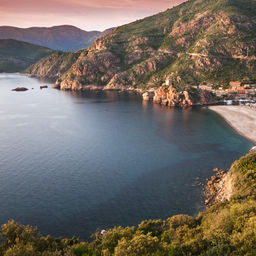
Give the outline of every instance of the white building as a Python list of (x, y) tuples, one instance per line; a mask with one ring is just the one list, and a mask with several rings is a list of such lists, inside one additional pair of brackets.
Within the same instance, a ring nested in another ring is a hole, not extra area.
[(170, 79), (166, 79), (165, 83), (168, 87), (169, 86), (172, 84)]

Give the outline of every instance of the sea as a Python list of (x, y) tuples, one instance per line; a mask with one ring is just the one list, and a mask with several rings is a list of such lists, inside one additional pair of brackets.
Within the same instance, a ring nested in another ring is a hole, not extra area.
[[(20, 74), (0, 74), (0, 225), (12, 219), (22, 224), (36, 226), (43, 235), (49, 234), (56, 237), (78, 237), (87, 241), (94, 232), (118, 226), (133, 226), (146, 219), (165, 219), (177, 214), (188, 214), (196, 217), (198, 212), (204, 210), (202, 188), (197, 184), (214, 175), (213, 168), (228, 170), (232, 162), (248, 152), (254, 144), (238, 134), (219, 116), (205, 107), (185, 109), (170, 108), (147, 102), (143, 102), (140, 95), (124, 92), (69, 92), (52, 89), (51, 84)], [(30, 89), (19, 93), (11, 90), (21, 86)], [(39, 89), (43, 85), (49, 85), (48, 89)]]

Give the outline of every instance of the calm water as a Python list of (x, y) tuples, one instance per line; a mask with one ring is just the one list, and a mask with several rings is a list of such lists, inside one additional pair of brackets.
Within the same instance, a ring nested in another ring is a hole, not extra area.
[[(121, 225), (137, 225), (142, 219), (157, 218), (166, 218), (174, 214), (185, 213), (195, 215), (201, 207), (201, 189), (192, 185), (198, 176), (202, 180), (212, 175), (213, 167), (228, 168), (232, 162), (250, 149), (252, 143), (238, 135), (217, 115), (205, 109), (180, 110), (167, 108), (156, 105), (142, 103), (139, 96), (125, 94), (111, 93), (86, 95), (49, 89), (40, 90), (39, 87), (42, 83), (26, 76), (1, 74), (0, 79), (0, 224), (4, 223), (11, 219), (27, 224), (36, 225), (43, 234), (68, 237), (75, 235), (85, 239), (96, 230)], [(17, 85), (35, 89), (25, 92), (11, 92)]]

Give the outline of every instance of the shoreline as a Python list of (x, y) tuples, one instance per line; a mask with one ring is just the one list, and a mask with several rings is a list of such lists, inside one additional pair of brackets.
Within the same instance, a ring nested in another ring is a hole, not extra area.
[(251, 109), (245, 106), (210, 106), (207, 108), (221, 116), (234, 130), (242, 136), (246, 138), (254, 143), (256, 143), (256, 110)]

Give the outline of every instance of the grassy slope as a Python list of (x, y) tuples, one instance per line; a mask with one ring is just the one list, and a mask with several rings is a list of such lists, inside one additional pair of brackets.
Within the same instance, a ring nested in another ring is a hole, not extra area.
[(5, 39), (7, 40), (0, 40), (0, 72), (15, 72), (22, 71), (29, 66), (44, 57), (53, 53), (53, 51), (47, 48), (27, 43), (10, 39)]
[(198, 217), (194, 218), (186, 215), (179, 215), (171, 217), (166, 220), (150, 220), (141, 222), (137, 227), (117, 227), (108, 231), (103, 235), (99, 234), (95, 234), (93, 241), (89, 243), (81, 242), (75, 238), (71, 239), (56, 239), (49, 236), (45, 237), (41, 236), (35, 229), (29, 226), (24, 226), (11, 222), (2, 226), (0, 233), (1, 240), (0, 247), (0, 251), (1, 255), (62, 255), (69, 256), (108, 255), (129, 256), (155, 255), (178, 256), (185, 255), (218, 256), (252, 256), (256, 255), (256, 153), (250, 153), (233, 164), (229, 171), (233, 181), (233, 195), (230, 200), (218, 203), (211, 207), (205, 212), (199, 213)]

